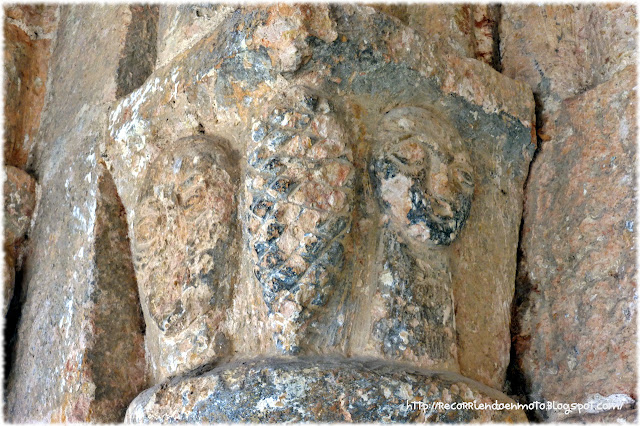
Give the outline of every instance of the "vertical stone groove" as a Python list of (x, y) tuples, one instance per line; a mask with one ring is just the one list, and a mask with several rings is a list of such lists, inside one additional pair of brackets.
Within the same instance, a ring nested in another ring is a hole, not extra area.
[(127, 224), (124, 210), (111, 175), (105, 169), (98, 179), (98, 199), (96, 209), (96, 232), (95, 249), (96, 285), (91, 298), (94, 304), (91, 323), (94, 329), (95, 338), (87, 353), (90, 374), (96, 387), (94, 397), (90, 409), (92, 418), (104, 422), (122, 422), (128, 404), (145, 386), (144, 374), (145, 364), (143, 338), (144, 322), (142, 316), (127, 229)]
[(142, 85), (148, 76), (153, 72), (157, 55), (157, 39), (159, 10), (157, 5), (132, 5), (130, 8), (132, 21), (127, 32), (122, 56), (118, 65), (116, 81), (117, 85), (116, 98), (124, 97)]

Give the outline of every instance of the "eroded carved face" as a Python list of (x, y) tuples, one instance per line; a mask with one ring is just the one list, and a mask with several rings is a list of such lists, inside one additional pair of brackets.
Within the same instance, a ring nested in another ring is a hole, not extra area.
[(203, 138), (189, 138), (176, 142), (176, 148), (159, 156), (149, 167), (135, 208), (134, 231), (134, 259), (140, 287), (150, 315), (163, 333), (173, 334), (183, 329), (212, 308), (228, 302), (230, 297), (230, 284), (220, 280), (229, 276), (227, 255), (233, 235), (236, 204), (237, 180), (232, 176), (234, 164), (222, 142)]
[(414, 107), (402, 107), (390, 111), (385, 115), (376, 135), (378, 142), (372, 165), (372, 173), (377, 192), (384, 210), (389, 215), (391, 224), (410, 242), (425, 243), (436, 246), (449, 245), (458, 235), (469, 215), (474, 187), (473, 170), (459, 134), (442, 116), (426, 109)]

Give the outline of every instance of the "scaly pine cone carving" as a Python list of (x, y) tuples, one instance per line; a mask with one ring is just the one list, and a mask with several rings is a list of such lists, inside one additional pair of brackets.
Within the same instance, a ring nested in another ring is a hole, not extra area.
[(274, 336), (276, 346), (282, 353), (298, 353), (301, 335), (316, 311), (326, 304), (334, 288), (344, 261), (343, 239), (350, 229), (354, 173), (351, 150), (346, 133), (326, 100), (320, 99), (306, 89), (296, 88), (283, 99), (284, 105), (272, 109), (260, 120), (254, 123), (251, 141), (248, 148), (248, 175), (245, 183), (249, 208), (247, 215), (247, 228), (254, 267), (254, 274), (261, 286), (271, 320), (275, 327)]

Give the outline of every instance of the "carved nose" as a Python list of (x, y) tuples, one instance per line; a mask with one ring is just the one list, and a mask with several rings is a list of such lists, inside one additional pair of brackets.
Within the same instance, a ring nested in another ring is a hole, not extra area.
[(445, 199), (438, 197), (433, 197), (431, 205), (433, 211), (437, 216), (444, 217), (453, 217), (453, 210), (450, 203)]
[(437, 172), (431, 175), (432, 190), (434, 195), (438, 197), (450, 197), (452, 194), (450, 182), (449, 169), (445, 166), (441, 166)]

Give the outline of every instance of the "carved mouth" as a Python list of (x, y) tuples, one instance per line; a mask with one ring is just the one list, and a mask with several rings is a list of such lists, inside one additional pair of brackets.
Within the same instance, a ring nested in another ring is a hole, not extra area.
[(452, 202), (441, 197), (430, 197), (429, 201), (434, 214), (436, 220), (443, 221), (448, 220), (454, 217), (454, 211), (452, 207)]
[(411, 209), (407, 215), (409, 222), (409, 226), (413, 226), (422, 224), (428, 231), (428, 240), (435, 245), (448, 245), (456, 238), (466, 222), (469, 215), (471, 204), (471, 200), (463, 194), (458, 194), (457, 199), (453, 201), (437, 197), (426, 195), (419, 185), (415, 184), (410, 188), (411, 205)]

